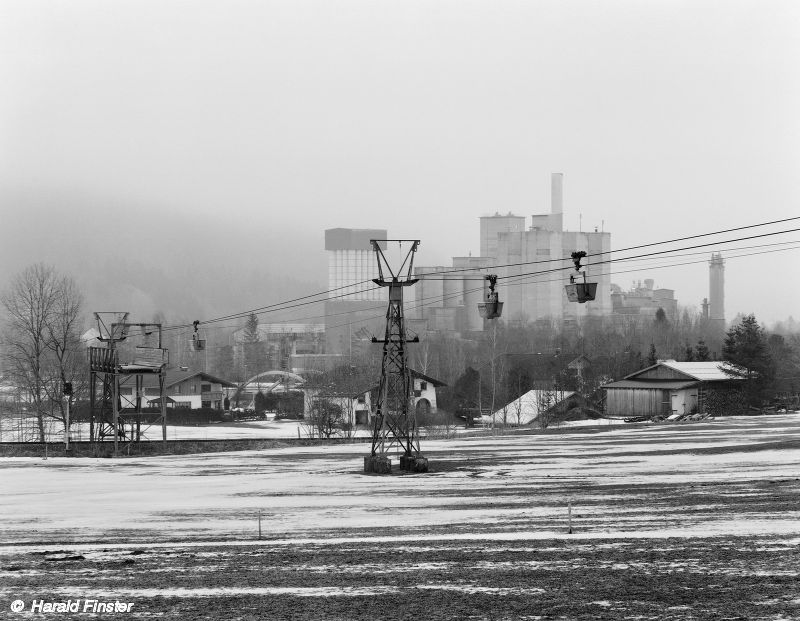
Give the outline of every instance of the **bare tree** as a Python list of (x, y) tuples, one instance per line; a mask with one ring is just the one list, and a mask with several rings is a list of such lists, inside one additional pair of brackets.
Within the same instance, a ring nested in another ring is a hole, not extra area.
[(511, 405), (512, 409), (516, 422), (516, 426), (521, 426), (522, 422), (523, 404), (523, 399), (521, 394)]
[(0, 297), (0, 302), (5, 311), (4, 342), (4, 365), (11, 378), (24, 393), (35, 415), (41, 443), (46, 441), (45, 420), (50, 417), (65, 421), (62, 391), (65, 382), (78, 383), (80, 361), (79, 330), (82, 296), (71, 278), (57, 273), (53, 267), (42, 264), (36, 264), (25, 269), (13, 279), (10, 286)]
[(319, 398), (314, 400), (306, 418), (306, 423), (309, 428), (311, 437), (329, 438), (341, 431), (344, 419), (343, 414), (343, 409), (341, 405), (331, 400), (323, 398)]
[(553, 390), (540, 390), (537, 394), (537, 421), (540, 427), (544, 429), (548, 427), (550, 423), (550, 409), (556, 401), (556, 396)]

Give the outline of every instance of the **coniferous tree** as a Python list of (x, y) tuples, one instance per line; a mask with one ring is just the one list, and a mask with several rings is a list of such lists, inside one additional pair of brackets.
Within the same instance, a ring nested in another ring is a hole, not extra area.
[(657, 364), (658, 360), (655, 344), (651, 343), (648, 355), (647, 362), (649, 366)]
[(258, 328), (259, 326), (259, 321), (257, 315), (254, 313), (250, 313), (244, 327), (244, 340), (248, 343), (255, 343), (260, 340), (260, 336)]
[(245, 371), (244, 375), (248, 378), (252, 377), (261, 372), (269, 370), (267, 356), (267, 343), (261, 340), (258, 317), (255, 313), (251, 313), (248, 317), (244, 326), (243, 345)]
[(775, 377), (776, 364), (770, 353), (766, 335), (753, 314), (744, 317), (726, 333), (723, 349), (723, 359), (735, 366), (729, 373), (734, 377), (745, 379), (744, 392), (748, 403), (753, 406), (760, 406), (768, 392)]
[(694, 356), (697, 361), (706, 361), (710, 360), (710, 352), (708, 347), (702, 338), (698, 340), (698, 341), (695, 347), (695, 356)]

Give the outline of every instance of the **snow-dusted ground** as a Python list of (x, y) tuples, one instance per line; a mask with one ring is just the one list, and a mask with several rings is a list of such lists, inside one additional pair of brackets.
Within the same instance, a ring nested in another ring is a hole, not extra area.
[[(312, 432), (303, 421), (270, 419), (262, 421), (223, 422), (199, 426), (167, 425), (167, 440), (173, 440), (285, 439), (310, 437)], [(34, 418), (22, 419), (4, 416), (0, 418), (0, 441), (12, 442), (38, 439), (38, 433)], [(625, 425), (622, 420), (607, 419), (600, 421), (591, 420), (566, 422), (553, 426), (564, 429), (573, 427)], [(49, 442), (63, 442), (63, 423), (50, 418), (45, 423), (45, 432)], [(89, 439), (89, 423), (76, 423), (71, 426), (71, 439), (81, 441)], [(162, 440), (161, 425), (146, 425), (142, 427), (142, 439)], [(448, 428), (449, 435), (475, 432), (473, 430), (465, 430), (462, 424)], [(359, 429), (352, 434), (358, 437), (370, 436), (369, 430)], [(422, 428), (421, 433), (441, 434), (442, 429), (428, 429)], [(508, 433), (514, 432), (509, 426)], [(532, 429), (528, 426), (520, 429)]]
[(800, 414), (675, 424), (627, 426), (532, 435), (517, 434), (422, 441), (433, 470), (426, 475), (363, 475), (364, 444), (281, 448), (245, 452), (142, 458), (3, 458), (0, 466), (0, 617), (13, 602), (117, 600), (133, 604), (126, 618), (345, 619), (357, 620), (427, 618), (443, 621), (538, 618), (647, 619), (681, 620), (711, 618), (800, 619), (797, 554), (800, 549)]
[[(414, 540), (471, 537), (534, 539), (565, 535), (568, 506), (572, 506), (574, 538), (704, 536), (714, 533), (761, 533), (800, 538), (800, 506), (776, 515), (747, 502), (745, 514), (716, 511), (720, 498), (702, 499), (703, 486), (715, 485), (745, 501), (761, 492), (761, 481), (800, 478), (800, 415), (732, 419), (681, 425), (615, 428), (590, 434), (566, 432), (550, 435), (500, 436), (423, 442), (423, 452), (430, 458), (433, 470), (429, 475), (383, 477), (362, 475), (365, 444), (283, 448), (261, 451), (116, 459), (10, 458), (0, 459), (0, 539), (7, 542), (68, 541), (128, 541), (146, 535), (152, 541), (186, 538), (249, 539), (256, 534), (260, 512), (264, 538), (308, 540), (362, 532), (371, 537), (381, 532)], [(676, 486), (686, 488), (692, 507), (663, 502), (659, 488), (669, 495)]]

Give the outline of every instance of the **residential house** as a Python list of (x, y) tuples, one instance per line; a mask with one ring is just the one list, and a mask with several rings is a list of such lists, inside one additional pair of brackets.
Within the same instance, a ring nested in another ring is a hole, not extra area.
[(417, 413), (423, 414), (430, 413), (435, 413), (438, 409), (436, 393), (436, 388), (446, 386), (446, 383), (426, 375), (413, 369), (409, 369), (413, 384), (412, 388), (413, 400), (413, 406)]
[(327, 401), (340, 407), (345, 423), (352, 425), (369, 425), (371, 418), (371, 407), (372, 399), (370, 390), (341, 390), (334, 388), (323, 389), (319, 388), (308, 388), (304, 391), (304, 416), (308, 419), (312, 408), (318, 401)]
[[(225, 408), (225, 389), (235, 388), (236, 384), (204, 372), (192, 371), (179, 369), (167, 371), (165, 381), (165, 389), (168, 407), (193, 409), (206, 408), (221, 410)], [(157, 377), (145, 376), (143, 383), (141, 398), (145, 400), (148, 407), (157, 407), (160, 399)], [(120, 396), (123, 408), (135, 407), (135, 388), (130, 384), (120, 384)]]
[[(374, 384), (370, 387), (365, 387), (350, 389), (343, 389), (335, 384), (327, 387), (307, 387), (303, 389), (305, 396), (304, 410), (306, 417), (315, 401), (323, 398), (340, 406), (351, 424), (360, 425), (371, 425), (373, 408), (376, 403), (379, 386)], [(412, 381), (412, 404), (417, 414), (435, 413), (438, 407), (437, 402), (436, 389), (447, 384), (413, 369), (409, 369)]]

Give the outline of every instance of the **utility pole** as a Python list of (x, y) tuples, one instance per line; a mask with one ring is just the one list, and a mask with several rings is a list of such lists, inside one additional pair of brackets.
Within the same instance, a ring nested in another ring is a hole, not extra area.
[[(377, 259), (379, 278), (373, 280), (377, 285), (389, 288), (389, 304), (387, 309), (384, 340), (373, 337), (372, 343), (383, 343), (381, 374), (373, 430), (371, 454), (365, 457), (365, 472), (387, 474), (391, 472), (391, 462), (387, 454), (393, 447), (400, 451), (400, 469), (415, 472), (428, 472), (428, 460), (420, 455), (419, 438), (414, 411), (411, 405), (412, 383), (407, 361), (406, 343), (419, 341), (418, 336), (411, 340), (406, 339), (403, 309), (403, 289), (416, 283), (418, 279), (412, 277), (413, 259), (420, 240), (370, 240)], [(404, 241), (412, 244), (397, 272), (392, 270), (383, 252), (381, 244)]]
[(73, 393), (72, 382), (64, 382), (63, 387), (63, 396), (65, 403), (65, 453), (69, 454), (70, 448), (70, 407), (71, 397)]

